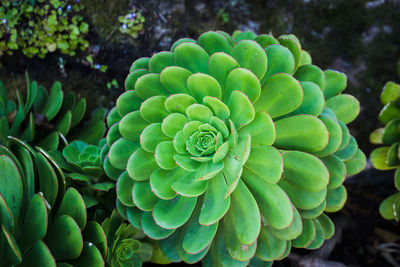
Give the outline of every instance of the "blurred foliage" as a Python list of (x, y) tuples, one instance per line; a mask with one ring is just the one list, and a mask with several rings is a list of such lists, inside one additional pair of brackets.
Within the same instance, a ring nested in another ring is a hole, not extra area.
[(89, 25), (85, 22), (80, 14), (84, 7), (80, 0), (72, 1), (52, 0), (48, 1), (42, 0), (26, 0), (14, 1), (2, 0), (0, 6), (0, 18), (1, 22), (0, 29), (0, 55), (6, 53), (11, 55), (17, 50), (21, 50), (28, 57), (38, 56), (40, 58), (44, 58), (47, 54), (58, 50), (62, 53), (74, 56), (77, 49), (85, 50), (90, 44), (85, 38), (85, 34), (89, 32)]
[(141, 30), (143, 30), (143, 23), (145, 22), (145, 18), (142, 16), (141, 12), (137, 10), (134, 7), (129, 13), (124, 16), (119, 16), (118, 19), (121, 24), (122, 24), (120, 28), (119, 27), (120, 32), (125, 33), (129, 35), (134, 38), (136, 38)]
[(85, 6), (85, 13), (90, 18), (91, 24), (98, 37), (98, 41), (103, 44), (107, 44), (109, 46), (113, 44), (132, 43), (132, 39), (127, 38), (126, 34), (130, 35), (131, 37), (136, 38), (143, 29), (143, 24), (145, 19), (141, 11), (134, 6), (131, 5), (133, 1), (125, 0), (116, 1), (112, 0), (84, 0), (82, 1)]

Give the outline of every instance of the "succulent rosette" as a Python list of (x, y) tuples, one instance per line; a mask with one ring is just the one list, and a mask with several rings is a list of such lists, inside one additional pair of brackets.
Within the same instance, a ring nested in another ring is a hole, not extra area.
[(345, 124), (355, 119), (359, 112), (359, 103), (354, 97), (340, 93), (346, 88), (346, 75), (332, 70), (323, 71), (312, 63), (310, 55), (302, 49), (295, 35), (285, 35), (278, 38), (268, 35), (256, 35), (251, 32), (234, 33), (232, 37), (227, 32), (205, 32), (196, 40), (185, 38), (174, 43), (170, 51), (156, 53), (150, 58), (142, 58), (135, 61), (126, 80), (126, 92), (120, 96), (106, 119), (110, 129), (107, 136), (109, 151), (104, 161), (106, 172), (117, 181), (117, 207), (133, 226), (141, 229), (150, 238), (160, 240), (161, 250), (170, 261), (193, 263), (202, 259), (205, 266), (226, 266), (267, 265), (288, 255), (292, 246), (313, 249), (320, 247), (324, 241), (333, 235), (334, 225), (325, 212), (334, 212), (342, 208), (347, 196), (343, 183), (346, 176), (360, 172), (365, 167), (365, 158)]
[(142, 266), (143, 262), (149, 261), (151, 259), (153, 252), (153, 246), (143, 240), (144, 236), (143, 232), (124, 222), (125, 220), (115, 209), (109, 218), (103, 221), (102, 225), (107, 237), (107, 242), (109, 249), (107, 256), (107, 266), (118, 267), (138, 267)]
[(83, 197), (87, 208), (100, 204), (110, 212), (115, 208), (115, 189), (115, 182), (107, 177), (104, 171), (103, 164), (104, 158), (108, 148), (105, 137), (99, 141), (100, 142), (96, 145), (89, 144), (81, 140), (76, 140), (70, 143), (63, 149), (62, 154), (54, 152), (52, 153), (56, 158), (64, 170), (67, 178), (67, 184), (73, 186), (79, 190)]
[[(384, 106), (379, 115), (379, 119), (382, 124), (384, 124), (384, 127), (376, 129), (370, 136), (370, 143), (384, 145), (373, 150), (370, 156), (371, 163), (376, 169), (383, 170), (396, 170), (394, 176), (394, 184), (396, 189), (400, 191), (400, 173), (399, 169), (400, 165), (400, 155), (399, 153), (400, 137), (400, 85), (390, 81), (384, 85), (380, 98)], [(384, 219), (400, 221), (400, 192), (398, 192), (386, 198), (380, 205), (379, 211)]]

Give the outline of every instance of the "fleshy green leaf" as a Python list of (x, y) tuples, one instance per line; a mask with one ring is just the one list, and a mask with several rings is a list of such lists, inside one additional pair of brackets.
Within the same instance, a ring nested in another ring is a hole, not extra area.
[(228, 106), (231, 112), (230, 118), (235, 125), (236, 128), (239, 129), (244, 126), (248, 124), (253, 120), (255, 116), (255, 112), (252, 104), (249, 99), (243, 92), (239, 91), (233, 91), (229, 99)]
[(230, 72), (227, 78), (226, 83), (224, 99), (225, 101), (229, 100), (232, 92), (237, 90), (242, 92), (248, 96), (249, 100), (253, 103), (257, 101), (261, 93), (261, 87), (260, 82), (256, 76), (250, 71), (246, 69), (242, 68), (236, 68)]
[(278, 183), (281, 188), (287, 193), (291, 201), (294, 205), (296, 207), (302, 209), (313, 209), (319, 206), (324, 200), (326, 196), (327, 192), (327, 190), (325, 189), (319, 192), (313, 192), (305, 191), (294, 185), (290, 183), (285, 179), (281, 179)]
[(284, 73), (293, 74), (295, 66), (295, 59), (289, 49), (279, 44), (270, 45), (265, 48), (266, 53), (268, 58), (268, 66), (267, 71), (263, 79), (263, 80), (274, 74), (279, 73)]
[(135, 84), (135, 89), (137, 96), (144, 100), (145, 100), (153, 96), (169, 96), (169, 92), (167, 90), (162, 84), (160, 81), (160, 74), (150, 73), (144, 75), (137, 79), (136, 83)]
[(270, 45), (276, 44), (280, 44), (278, 43), (280, 42), (271, 35), (265, 34), (260, 34), (253, 40), (260, 44), (263, 48), (265, 48)]
[[(83, 248), (83, 241), (80, 229), (78, 225), (69, 215), (63, 215), (58, 217), (50, 227), (46, 236), (45, 242), (51, 251), (55, 259), (59, 261), (70, 259), (74, 259), (78, 257), (81, 253)], [(58, 241), (63, 240), (63, 243)]]
[(226, 80), (229, 73), (234, 69), (239, 67), (239, 63), (232, 57), (231, 56), (221, 52), (217, 52), (210, 56), (209, 63), (209, 69), (210, 73), (219, 83), (221, 87), (222, 93), (222, 97), (226, 96), (225, 95), (225, 90)]
[(150, 59), (148, 64), (149, 70), (152, 73), (160, 73), (167, 67), (172, 66), (174, 62), (173, 53), (165, 51), (163, 51), (153, 55)]
[(176, 196), (176, 192), (171, 188), (172, 184), (182, 177), (187, 172), (183, 170), (184, 169), (178, 167), (172, 170), (169, 170), (159, 169), (152, 173), (151, 177), (150, 178), (150, 182), (151, 188), (155, 195), (160, 198), (166, 200), (174, 198)]
[(122, 136), (129, 140), (134, 141), (139, 141), (141, 132), (150, 124), (142, 118), (139, 111), (135, 111), (129, 113), (123, 117), (121, 121), (119, 123), (119, 131)]
[(199, 104), (193, 104), (186, 109), (186, 114), (188, 118), (192, 121), (196, 121), (194, 120), (200, 121), (206, 123), (208, 123), (213, 115), (212, 111), (206, 106)]
[(246, 177), (263, 180), (269, 183), (277, 183), (281, 177), (283, 170), (283, 162), (281, 154), (278, 150), (271, 146), (253, 146), (249, 157), (245, 165), (244, 164), (243, 176)]
[(220, 85), (219, 84), (217, 80), (213, 77), (209, 75), (201, 73), (196, 73), (188, 77), (187, 84), (191, 95), (195, 98), (198, 103), (202, 103), (203, 102), (203, 98), (207, 96), (215, 97), (219, 99), (221, 99), (222, 94)]
[(314, 192), (318, 192), (323, 190), (328, 185), (329, 181), (329, 174), (328, 170), (321, 160), (314, 156), (310, 154), (298, 151), (286, 151), (282, 153), (283, 163), (283, 170), (286, 180), (296, 186), (306, 191)]
[(333, 110), (339, 121), (340, 120), (346, 124), (351, 122), (356, 118), (360, 111), (360, 105), (358, 100), (354, 97), (350, 95), (346, 94), (342, 94), (329, 98), (326, 102), (326, 106)]
[(41, 240), (45, 237), (47, 230), (48, 223), (47, 212), (47, 208), (45, 199), (39, 194), (35, 194), (30, 201), (27, 211), (25, 215), (25, 222), (22, 227), (21, 238), (19, 241), (19, 245), (24, 253), (28, 249), (34, 246), (37, 241)]
[(275, 145), (280, 148), (285, 149), (296, 149), (307, 152), (316, 152), (320, 151), (326, 147), (329, 141), (329, 133), (325, 125), (320, 120), (315, 117), (308, 115), (298, 115), (282, 119), (275, 122), (276, 138)]
[(57, 212), (56, 218), (60, 217), (63, 215), (67, 215), (74, 219), (74, 220), (78, 225), (81, 229), (84, 229), (87, 221), (86, 207), (82, 197), (79, 192), (75, 189), (71, 187), (66, 191), (66, 192), (62, 200)]
[(218, 52), (222, 52), (229, 53), (231, 49), (231, 46), (227, 39), (222, 35), (217, 32), (209, 31), (200, 35), (198, 39), (198, 43), (210, 56), (215, 53)]
[(157, 168), (157, 164), (156, 162), (153, 154), (147, 152), (141, 148), (138, 148), (131, 156), (128, 161), (127, 166), (127, 171), (130, 177), (135, 180), (138, 181), (143, 181), (149, 179), (153, 171)]
[(114, 167), (123, 170), (125, 170), (129, 159), (136, 149), (140, 147), (140, 144), (137, 142), (131, 141), (124, 138), (120, 138), (120, 139), (113, 143), (111, 147), (110, 148), (108, 155), (110, 162)]
[(142, 101), (137, 95), (135, 91), (127, 91), (119, 96), (116, 103), (116, 107), (118, 114), (122, 117), (129, 113), (133, 111), (139, 110)]
[(150, 123), (162, 122), (164, 118), (168, 115), (168, 113), (164, 106), (164, 101), (165, 103), (166, 97), (164, 96), (154, 96), (147, 99), (143, 102), (141, 104), (140, 110), (140, 114), (142, 118)]
[(300, 84), (303, 90), (304, 96), (304, 98), (301, 104), (297, 109), (290, 113), (285, 116), (287, 116), (301, 114), (307, 114), (315, 116), (318, 116), (322, 111), (324, 107), (325, 103), (324, 96), (322, 91), (315, 83), (306, 81), (301, 81)]
[(130, 178), (127, 172), (123, 172), (118, 179), (116, 185), (116, 191), (117, 197), (121, 203), (125, 205), (126, 206), (132, 206), (134, 205), (132, 195), (132, 191), (134, 184), (134, 180)]
[(143, 228), (143, 232), (149, 237), (156, 240), (161, 239), (167, 238), (169, 236), (176, 230), (174, 229), (165, 229), (156, 224), (154, 220), (151, 212), (145, 212), (142, 217), (141, 223)]
[(157, 145), (154, 156), (157, 163), (161, 168), (168, 170), (175, 168), (177, 165), (174, 160), (173, 156), (177, 153), (172, 142), (173, 141), (163, 141)]
[(230, 224), (234, 228), (234, 232), (237, 236), (237, 238), (242, 244), (249, 245), (255, 242), (260, 232), (261, 224), (260, 212), (256, 202), (249, 190), (240, 179), (236, 188), (231, 195), (231, 202), (230, 207), (226, 216), (225, 215), (225, 220), (231, 220)]
[(218, 98), (214, 97), (207, 96), (203, 98), (203, 102), (205, 106), (209, 107), (212, 111), (214, 115), (215, 116), (222, 120), (224, 120), (228, 119), (230, 115), (230, 111), (228, 107), (221, 101)]
[(383, 88), (380, 97), (382, 104), (385, 105), (389, 103), (389, 102), (397, 99), (400, 95), (400, 85), (395, 83), (391, 81), (390, 81), (386, 83)]
[(2, 178), (0, 182), (0, 194), (4, 199), (15, 221), (17, 221), (19, 217), (20, 213), (21, 203), (22, 205), (23, 192), (22, 173), (20, 173), (15, 162), (11, 158), (6, 155), (0, 155), (0, 169), (2, 174)]
[(264, 145), (272, 145), (275, 140), (275, 127), (273, 122), (271, 118), (267, 113), (263, 112), (256, 112), (254, 119), (251, 123), (246, 125), (240, 129), (239, 134), (243, 134), (250, 133), (251, 137), (252, 144), (253, 146)]
[(264, 111), (268, 113), (272, 118), (284, 115), (293, 111), (301, 105), (304, 96), (303, 91), (299, 82), (288, 74), (284, 73), (277, 73), (277, 74), (270, 76), (265, 82), (262, 88), (260, 97), (254, 106), (256, 111)]
[(184, 125), (189, 121), (187, 117), (182, 114), (178, 113), (171, 113), (164, 119), (161, 126), (162, 130), (163, 133), (167, 136), (171, 138), (174, 138), (177, 133), (178, 132), (183, 129)]
[(386, 162), (386, 158), (389, 148), (390, 147), (384, 146), (386, 147), (382, 147), (374, 149), (370, 155), (370, 159), (373, 166), (375, 168), (379, 170), (387, 170), (396, 168), (394, 167), (389, 167)]
[(324, 71), (326, 82), (325, 88), (323, 92), (324, 92), (325, 99), (328, 99), (340, 93), (346, 88), (347, 84), (347, 78), (345, 74), (334, 70), (328, 70)]
[(163, 228), (168, 229), (173, 229), (177, 228), (181, 226), (188, 220), (191, 215), (193, 211), (197, 201), (197, 197), (191, 197), (177, 196), (176, 198), (169, 200), (159, 200), (154, 207), (153, 212), (153, 216), (156, 223)]
[(311, 244), (315, 237), (316, 231), (313, 223), (312, 220), (308, 219), (302, 219), (303, 229), (302, 233), (294, 240), (292, 240), (292, 246), (298, 248), (305, 248), (309, 246)]
[[(126, 79), (125, 80), (124, 84), (125, 86), (125, 90), (128, 91), (133, 90), (135, 89), (135, 85), (138, 79), (144, 75), (149, 73), (150, 72), (146, 69), (142, 68), (143, 69), (136, 69), (130, 72)], [(147, 59), (148, 61), (148, 58)]]
[(153, 123), (149, 125), (142, 131), (142, 132), (140, 136), (140, 144), (142, 148), (148, 152), (153, 153), (154, 153), (158, 144), (163, 141), (167, 141), (172, 140), (164, 134), (162, 130), (162, 127), (160, 123)]
[(282, 240), (292, 240), (296, 238), (302, 233), (303, 229), (302, 218), (297, 210), (298, 209), (293, 208), (293, 210), (294, 214), (293, 219), (288, 227), (279, 230), (274, 228), (271, 229), (273, 235), (278, 238)]
[(191, 96), (187, 94), (176, 94), (168, 97), (165, 102), (165, 107), (168, 112), (173, 113), (177, 113), (186, 114), (186, 110), (188, 107), (196, 102), (194, 98)]
[(344, 186), (343, 185), (335, 189), (329, 190), (328, 190), (326, 198), (327, 204), (326, 208), (325, 209), (326, 212), (336, 212), (340, 210), (344, 205), (347, 199), (347, 192)]
[(46, 116), (47, 120), (51, 120), (56, 116), (60, 109), (62, 105), (63, 99), (63, 92), (61, 88), (61, 83), (57, 81), (52, 86), (50, 90), (50, 93), (44, 106), (41, 112), (43, 114)]
[(365, 168), (366, 164), (366, 157), (364, 153), (359, 149), (357, 149), (357, 151), (354, 156), (350, 159), (346, 161), (344, 161), (345, 167), (346, 165), (347, 175), (349, 176), (354, 175), (360, 172)]
[(194, 43), (185, 42), (177, 46), (174, 51), (174, 63), (178, 66), (182, 67), (188, 70), (192, 73), (198, 73), (196, 72), (204, 73), (208, 73), (208, 63), (209, 57), (207, 53), (203, 48), (198, 45)]
[(222, 218), (225, 214), (229, 208), (230, 204), (230, 197), (224, 198), (224, 195), (228, 188), (221, 172), (213, 178), (208, 181), (208, 183), (199, 218), (199, 223), (203, 225), (209, 225), (213, 224)]
[(342, 140), (342, 128), (339, 123), (335, 120), (325, 115), (320, 115), (318, 118), (324, 123), (329, 133), (329, 141), (326, 147), (321, 151), (314, 153), (319, 157), (323, 157), (332, 154), (338, 150), (341, 144)]
[(323, 90), (325, 89), (325, 84), (326, 82), (324, 73), (319, 67), (309, 64), (311, 65), (303, 65), (299, 67), (294, 75), (294, 77), (300, 81), (307, 81), (312, 82), (316, 84)]
[(257, 42), (249, 40), (244, 40), (239, 42), (235, 45), (231, 51), (231, 56), (237, 60), (241, 67), (251, 70), (260, 80), (266, 72), (267, 68), (268, 61), (267, 56), (264, 50)]
[(149, 182), (145, 181), (143, 182), (136, 182), (133, 187), (132, 192), (132, 196), (134, 204), (140, 209), (144, 211), (151, 211), (155, 205), (157, 203), (158, 199), (151, 190), (151, 188)]
[[(286, 194), (278, 185), (270, 183), (264, 180), (256, 179), (258, 178), (253, 176), (247, 175), (243, 175), (244, 182), (248, 185), (249, 188), (257, 202), (260, 209), (261, 213), (268, 223), (270, 225), (275, 228), (279, 229), (283, 229), (289, 226), (293, 219), (293, 208), (288, 196)], [(281, 201), (276, 201), (277, 198)]]
[(260, 235), (258, 238), (257, 243), (257, 247), (256, 256), (264, 261), (270, 261), (275, 260), (281, 257), (284, 253), (286, 248), (287, 242), (283, 240), (276, 238), (271, 232), (271, 228), (267, 227), (262, 227), (261, 230)]
[(179, 93), (188, 94), (189, 92), (187, 84), (187, 80), (191, 73), (189, 70), (176, 66), (172, 66), (166, 68), (162, 71), (160, 76), (160, 80), (162, 84), (171, 94), (175, 94)]

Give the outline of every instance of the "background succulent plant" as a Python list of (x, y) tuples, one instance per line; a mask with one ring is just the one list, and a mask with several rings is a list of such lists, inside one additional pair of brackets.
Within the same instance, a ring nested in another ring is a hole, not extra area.
[[(16, 90), (17, 103), (8, 98), (8, 92), (0, 80), (0, 141), (4, 144), (7, 140), (7, 136), (12, 136), (17, 137), (31, 144), (37, 144), (49, 151), (57, 149), (60, 142), (60, 134), (72, 140), (79, 139), (92, 144), (97, 144), (104, 135), (105, 131), (105, 123), (103, 122), (105, 117), (105, 108), (98, 109), (87, 123), (81, 123), (86, 111), (86, 101), (83, 97), (77, 101), (76, 95), (71, 91), (64, 95), (64, 93), (61, 88), (61, 83), (57, 81), (52, 86), (49, 92), (35, 81), (31, 82), (27, 74), (27, 85), (26, 98), (24, 101), (21, 90)], [(78, 124), (80, 127), (78, 131), (72, 131)]]
[[(394, 184), (397, 190), (400, 191), (400, 173), (399, 169), (400, 163), (399, 149), (400, 141), (400, 131), (399, 127), (400, 119), (400, 85), (390, 81), (384, 85), (380, 99), (384, 106), (379, 115), (379, 120), (385, 126), (377, 129), (370, 135), (370, 143), (384, 145), (373, 150), (370, 156), (370, 160), (375, 168), (381, 170), (396, 170), (394, 177)], [(380, 214), (386, 219), (390, 220), (394, 219), (399, 222), (400, 218), (400, 193), (398, 192), (386, 198), (381, 204), (379, 210)]]
[(100, 224), (94, 221), (87, 221), (86, 207), (82, 197), (76, 189), (66, 187), (64, 174), (49, 154), (40, 148), (35, 149), (12, 136), (6, 146), (0, 145), (0, 172), (2, 176), (0, 180), (0, 266), (29, 266), (33, 263), (37, 266), (104, 266), (104, 259), (107, 253), (107, 242), (105, 234)]
[(53, 152), (52, 155), (57, 154), (56, 159), (61, 167), (63, 168), (67, 178), (67, 184), (76, 187), (82, 195), (87, 208), (92, 207), (100, 203), (102, 208), (109, 211), (109, 215), (115, 207), (115, 189), (115, 182), (107, 177), (103, 168), (103, 163), (105, 154), (108, 150), (106, 139), (102, 138), (97, 145), (92, 145), (80, 140), (76, 140), (67, 145), (62, 151), (62, 155), (58, 152)]
[(108, 241), (109, 252), (107, 256), (107, 262), (109, 266), (118, 267), (126, 267), (131, 266), (133, 267), (142, 266), (142, 263), (150, 260), (153, 253), (153, 246), (141, 240), (146, 236), (142, 232), (131, 225), (125, 223), (125, 220), (115, 209), (110, 217), (105, 220), (102, 224), (102, 226), (105, 231)]
[(320, 247), (334, 232), (333, 223), (324, 212), (335, 212), (342, 208), (347, 198), (346, 189), (342, 184), (346, 176), (360, 172), (365, 167), (365, 157), (350, 134), (346, 124), (354, 120), (359, 112), (359, 103), (353, 96), (342, 93), (346, 86), (346, 75), (330, 70), (323, 71), (312, 63), (310, 55), (302, 49), (299, 40), (293, 35), (284, 35), (276, 39), (270, 35), (257, 35), (251, 32), (235, 32), (232, 37), (223, 31), (203, 33), (197, 40), (183, 38), (174, 43), (170, 51), (156, 53), (150, 58), (140, 58), (133, 63), (125, 84), (127, 91), (120, 96), (107, 118), (109, 129), (107, 142), (110, 148), (105, 160), (105, 167), (114, 179), (119, 175), (117, 183), (117, 206), (120, 212), (134, 226), (143, 230), (148, 237), (160, 240), (161, 249), (170, 261), (193, 263), (202, 259), (205, 266), (238, 266), (268, 264), (285, 257), (290, 253), (291, 246), (312, 249)]

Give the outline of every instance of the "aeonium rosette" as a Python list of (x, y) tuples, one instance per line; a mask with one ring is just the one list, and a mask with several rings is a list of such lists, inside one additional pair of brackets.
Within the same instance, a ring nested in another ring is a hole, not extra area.
[(110, 148), (104, 162), (106, 172), (117, 181), (117, 207), (133, 226), (142, 229), (148, 237), (160, 240), (161, 250), (170, 261), (183, 261), (193, 263), (203, 259), (203, 264), (212, 266), (219, 265), (227, 266), (263, 263), (281, 259), (289, 254), (291, 246), (315, 249), (334, 234), (333, 222), (323, 212), (333, 212), (342, 208), (347, 197), (343, 182), (347, 174), (359, 173), (365, 164), (365, 157), (345, 125), (355, 119), (359, 111), (359, 103), (354, 97), (340, 93), (346, 88), (346, 75), (330, 70), (324, 72), (311, 63), (311, 57), (301, 47), (297, 38), (290, 34), (276, 39), (269, 35), (256, 35), (250, 31), (231, 36), (223, 32), (206, 32), (196, 40), (185, 38), (177, 41), (168, 52), (155, 53), (151, 58), (142, 58), (135, 61), (126, 80), (126, 92), (120, 96), (108, 116), (109, 132), (106, 139)]

